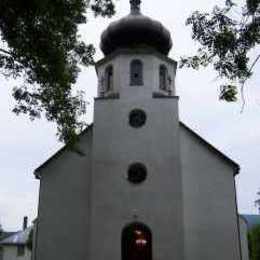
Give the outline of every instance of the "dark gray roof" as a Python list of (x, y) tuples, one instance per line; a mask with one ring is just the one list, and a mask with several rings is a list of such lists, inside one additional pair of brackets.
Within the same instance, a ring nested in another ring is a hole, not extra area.
[(106, 56), (102, 59), (96, 62), (96, 68), (101, 65), (109, 62), (117, 56), (123, 54), (131, 55), (142, 54), (152, 55), (157, 57), (176, 66), (177, 66), (177, 62), (176, 61), (161, 53), (157, 51), (153, 48), (149, 47), (139, 47), (137, 48), (131, 48), (133, 49), (125, 48), (118, 48), (117, 50), (110, 54)]
[(15, 233), (0, 241), (0, 245), (26, 245), (29, 237), (29, 235), (32, 229), (32, 227), (30, 227), (22, 231), (15, 232)]
[(172, 42), (170, 33), (161, 23), (141, 14), (139, 7), (134, 9), (132, 3), (131, 13), (127, 16), (117, 21), (111, 23), (106, 30), (102, 33), (100, 47), (104, 54), (108, 55), (120, 48), (131, 48), (129, 49), (137, 48), (141, 46), (145, 46), (153, 48), (164, 55), (168, 55), (169, 52), (172, 46)]
[(0, 234), (0, 241), (16, 233), (17, 232), (5, 232), (4, 230), (4, 232)]

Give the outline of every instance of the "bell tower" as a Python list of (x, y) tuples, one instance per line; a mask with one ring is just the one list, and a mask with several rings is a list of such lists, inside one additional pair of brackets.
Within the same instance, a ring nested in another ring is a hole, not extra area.
[(88, 260), (102, 260), (106, 259), (121, 260), (147, 260), (184, 259), (183, 252), (183, 222), (182, 177), (180, 163), (179, 134), (178, 101), (175, 89), (175, 78), (177, 63), (168, 57), (172, 44), (170, 33), (161, 23), (142, 14), (140, 10), (141, 0), (130, 0), (131, 10), (130, 14), (116, 22), (112, 23), (102, 34), (100, 47), (105, 57), (96, 63), (96, 68), (98, 79), (98, 96), (95, 101), (94, 112), (92, 167), (92, 173), (90, 187), (90, 226), (88, 249)]

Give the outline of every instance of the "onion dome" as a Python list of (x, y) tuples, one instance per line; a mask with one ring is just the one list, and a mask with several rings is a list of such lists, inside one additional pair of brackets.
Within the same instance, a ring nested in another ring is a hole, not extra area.
[(172, 46), (172, 42), (170, 33), (161, 23), (141, 14), (140, 9), (141, 0), (130, 0), (131, 8), (131, 13), (125, 17), (117, 21), (111, 23), (106, 30), (102, 33), (100, 47), (104, 55), (108, 55), (120, 48), (150, 47), (163, 54), (167, 56)]

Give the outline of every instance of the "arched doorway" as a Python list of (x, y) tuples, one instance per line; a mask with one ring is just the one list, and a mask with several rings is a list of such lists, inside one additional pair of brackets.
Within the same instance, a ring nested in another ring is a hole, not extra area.
[(149, 228), (145, 225), (141, 223), (135, 222), (125, 227), (122, 232), (122, 237), (121, 241), (122, 245), (122, 260), (152, 260), (152, 234)]

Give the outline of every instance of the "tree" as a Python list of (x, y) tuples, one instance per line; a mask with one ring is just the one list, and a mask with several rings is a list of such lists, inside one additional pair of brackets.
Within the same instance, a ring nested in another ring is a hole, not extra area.
[(27, 238), (26, 245), (27, 247), (31, 252), (33, 248), (33, 241), (34, 231), (34, 227), (32, 227), (29, 233), (28, 240)]
[(19, 86), (14, 88), (13, 95), (16, 101), (16, 105), (13, 110), (17, 114), (23, 113), (28, 115), (32, 119), (38, 118), (44, 113), (47, 120), (56, 122), (59, 139), (66, 142), (74, 142), (78, 132), (84, 127), (84, 122), (80, 121), (79, 117), (85, 112), (85, 103), (83, 99), (83, 91), (72, 95), (72, 90), (80, 70), (80, 65), (88, 66), (94, 64), (93, 57), (95, 50), (93, 45), (82, 42), (78, 34), (78, 25), (86, 22), (86, 10), (91, 9), (95, 16), (111, 17), (115, 12), (112, 0), (21, 0), (0, 0), (0, 73), (7, 77), (11, 77), (15, 79), (20, 78), (23, 83)]
[[(203, 13), (196, 11), (187, 19), (186, 24), (192, 27), (192, 38), (199, 43), (200, 46), (197, 51), (196, 55), (189, 57), (182, 57), (179, 67), (190, 67), (197, 70), (201, 67), (206, 67), (212, 64), (219, 76), (227, 82), (221, 85), (220, 98), (229, 102), (237, 100), (238, 88), (240, 85), (243, 98), (243, 91), (246, 81), (252, 76), (254, 68), (260, 58), (260, 54), (256, 55), (253, 60), (250, 59), (249, 52), (259, 46), (260, 40), (260, 0), (247, 0), (244, 6), (240, 7), (231, 0), (226, 0), (224, 8), (215, 6), (211, 13)], [(238, 15), (238, 18), (234, 18)]]
[(249, 256), (250, 258), (252, 260), (259, 260), (260, 258), (260, 226), (258, 225), (253, 228), (253, 229), (249, 231), (248, 236)]

